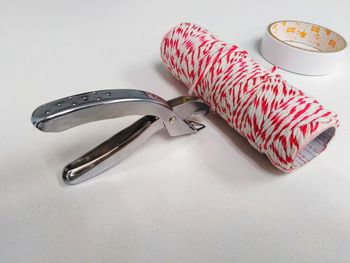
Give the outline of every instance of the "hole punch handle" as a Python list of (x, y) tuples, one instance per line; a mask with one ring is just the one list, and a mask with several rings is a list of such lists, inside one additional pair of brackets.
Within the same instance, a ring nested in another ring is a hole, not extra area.
[(103, 90), (79, 94), (56, 100), (40, 106), (34, 110), (31, 118), (33, 125), (42, 131), (47, 132), (59, 132), (87, 123), (95, 121), (120, 117), (130, 115), (152, 115), (156, 116), (168, 114), (171, 110), (166, 101), (155, 95), (145, 91), (135, 90), (121, 89), (119, 90)]
[(77, 184), (87, 180), (99, 174), (113, 166), (129, 155), (155, 132), (163, 128), (164, 126), (159, 118), (152, 116), (145, 116), (131, 125), (96, 147), (76, 160), (66, 166), (63, 171), (63, 180), (69, 184)]
[[(171, 136), (175, 136), (192, 133), (194, 131), (176, 114), (165, 100), (154, 94), (145, 91), (125, 89), (115, 89), (113, 90), (103, 90), (84, 93), (56, 100), (38, 107), (34, 111), (31, 119), (34, 126), (40, 130), (46, 132), (60, 132), (83, 124), (100, 120), (109, 119), (125, 116), (134, 115), (150, 115), (158, 117), (162, 120), (168, 131)], [(177, 120), (175, 124), (168, 123), (174, 116)]]

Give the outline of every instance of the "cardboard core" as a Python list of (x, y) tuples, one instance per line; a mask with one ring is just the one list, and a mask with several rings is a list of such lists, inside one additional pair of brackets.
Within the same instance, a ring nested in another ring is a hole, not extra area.
[(272, 36), (281, 41), (287, 44), (304, 50), (320, 52), (336, 52), (342, 50), (346, 47), (346, 43), (345, 39), (338, 34), (331, 30), (318, 25), (313, 24), (305, 22), (297, 21), (280, 21), (274, 23), (270, 25), (269, 29)]
[(328, 144), (332, 138), (335, 134), (335, 128), (331, 127), (321, 133), (299, 151), (292, 165), (292, 169), (295, 169), (300, 167), (304, 165), (310, 161), (318, 155), (324, 150), (325, 150)]

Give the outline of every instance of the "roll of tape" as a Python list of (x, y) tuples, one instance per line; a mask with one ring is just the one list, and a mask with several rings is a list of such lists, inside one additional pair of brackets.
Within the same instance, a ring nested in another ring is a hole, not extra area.
[(306, 75), (325, 75), (335, 71), (340, 65), (344, 57), (347, 45), (346, 41), (342, 36), (327, 28), (310, 23), (299, 21), (278, 21), (269, 25), (261, 43), (261, 55), (269, 62), (283, 69), (293, 72)]

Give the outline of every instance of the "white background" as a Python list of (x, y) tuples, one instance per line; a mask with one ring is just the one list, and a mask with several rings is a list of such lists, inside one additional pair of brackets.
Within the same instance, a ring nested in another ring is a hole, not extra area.
[(342, 69), (331, 75), (322, 77), (308, 77), (279, 71), (289, 82), (313, 96), (339, 114), (342, 124), (328, 149), (311, 163), (291, 174), (283, 175), (274, 168), (267, 159), (256, 151), (241, 137), (216, 116), (211, 114), (202, 121), (208, 127), (196, 135), (171, 138), (164, 132), (157, 133), (129, 158), (96, 178), (76, 186), (66, 186), (61, 182), (61, 169), (68, 163), (134, 121), (135, 117), (91, 123), (60, 133), (41, 133), (31, 125), (30, 116), (35, 107), (46, 102), (73, 94), (100, 89), (141, 89), (153, 92), (167, 99), (186, 94), (186, 89), (169, 75), (160, 62), (159, 47), (163, 34), (178, 22), (191, 21), (204, 26), (226, 41), (239, 45), (266, 67), (272, 68), (258, 53), (259, 40), (270, 22), (281, 19), (300, 19), (325, 25), (349, 39), (350, 29), (349, 2), (345, 0), (325, 1), (233, 1), (119, 1), (67, 1), (30, 1), (0, 0), (0, 85), (1, 89), (0, 214), (0, 262), (245, 262), (350, 262), (350, 175), (349, 171), (350, 119), (349, 55)]

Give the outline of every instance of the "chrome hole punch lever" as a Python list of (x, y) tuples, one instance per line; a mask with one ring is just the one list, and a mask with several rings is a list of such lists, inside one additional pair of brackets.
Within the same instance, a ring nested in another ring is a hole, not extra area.
[(209, 108), (203, 101), (196, 97), (190, 96), (184, 96), (166, 101), (158, 96), (145, 91), (137, 90), (122, 89), (120, 90), (105, 90), (89, 92), (68, 97), (53, 101), (43, 105), (34, 110), (31, 120), (35, 127), (44, 132), (59, 132), (87, 123), (95, 121), (114, 118), (131, 115), (146, 115), (74, 161), (67, 165), (63, 171), (63, 180), (69, 184), (77, 184), (89, 179), (103, 172), (116, 164), (131, 153), (155, 132), (165, 127), (171, 136), (177, 136), (196, 133), (206, 126), (191, 120), (191, 117), (198, 114), (204, 115), (209, 112)]

